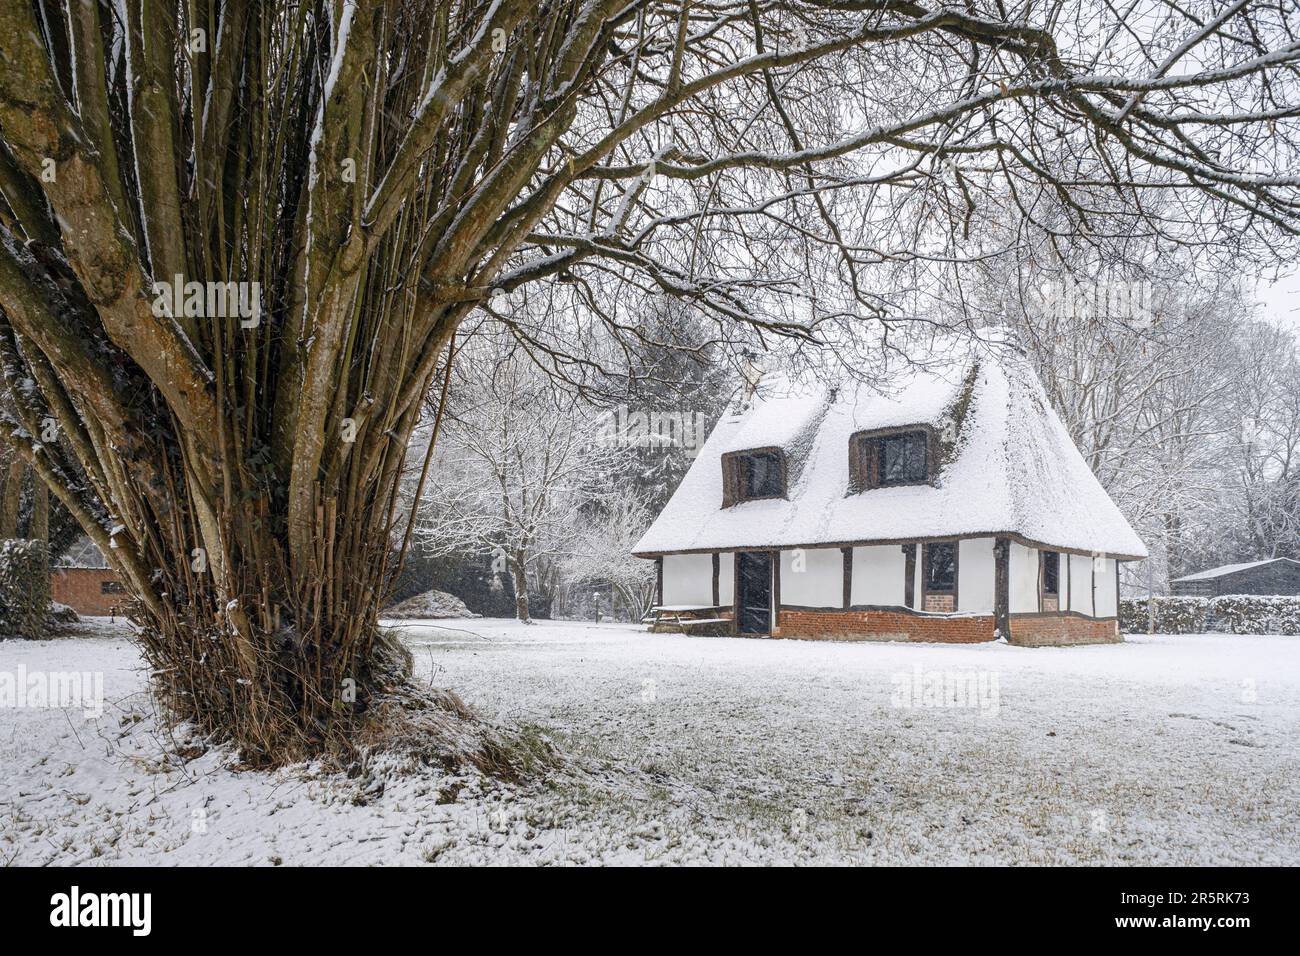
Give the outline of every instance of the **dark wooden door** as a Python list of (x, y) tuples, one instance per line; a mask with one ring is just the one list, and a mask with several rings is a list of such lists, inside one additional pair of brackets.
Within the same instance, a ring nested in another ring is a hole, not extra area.
[(768, 634), (771, 630), (772, 559), (770, 552), (740, 552), (738, 556), (737, 579), (738, 612), (737, 617), (737, 632), (747, 634)]

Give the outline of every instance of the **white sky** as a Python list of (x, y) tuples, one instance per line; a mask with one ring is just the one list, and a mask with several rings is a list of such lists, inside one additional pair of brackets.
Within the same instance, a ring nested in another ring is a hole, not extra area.
[(1261, 282), (1257, 290), (1257, 297), (1261, 304), (1264, 317), (1281, 325), (1300, 333), (1300, 271), (1296, 271), (1272, 284)]

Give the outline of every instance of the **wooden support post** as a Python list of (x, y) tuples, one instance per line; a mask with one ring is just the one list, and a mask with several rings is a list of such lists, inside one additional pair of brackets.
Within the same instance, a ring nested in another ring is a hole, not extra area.
[(781, 586), (781, 550), (771, 552), (772, 558), (772, 585), (771, 589), (772, 595), (770, 636), (778, 636), (780, 628)]
[(740, 551), (734, 551), (733, 556), (733, 612), (731, 632), (734, 634), (739, 633), (740, 609), (740, 601), (742, 589)]
[(851, 605), (851, 591), (853, 564), (853, 547), (843, 547), (842, 552), (843, 576), (843, 608), (847, 610)]
[(1090, 616), (1095, 619), (1097, 616), (1096, 593), (1097, 587), (1097, 566), (1098, 556), (1093, 553), (1090, 563), (1090, 577), (1091, 593)]
[(1011, 635), (1009, 618), (1010, 614), (1009, 606), (1010, 582), (1009, 566), (1010, 542), (1007, 538), (1000, 537), (995, 540), (994, 548), (995, 572), (994, 614), (997, 636), (1010, 640)]
[(1043, 605), (1044, 591), (1044, 551), (1040, 548), (1035, 549), (1037, 557), (1038, 569), (1037, 604), (1037, 611), (1041, 613), (1044, 609)]
[(915, 578), (917, 551), (916, 543), (902, 545), (905, 558), (905, 606), (915, 609)]
[(1118, 622), (1120, 603), (1120, 561), (1114, 560), (1115, 576), (1115, 616)]

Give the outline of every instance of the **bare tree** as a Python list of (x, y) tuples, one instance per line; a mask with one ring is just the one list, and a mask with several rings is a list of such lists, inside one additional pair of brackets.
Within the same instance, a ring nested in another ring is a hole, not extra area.
[(420, 506), (419, 531), (426, 549), (435, 554), (463, 551), (491, 555), (512, 578), (518, 620), (531, 622), (529, 589), (538, 580), (543, 565), (571, 557), (584, 530), (584, 507), (608, 481), (615, 449), (599, 443), (593, 410), (571, 392), (553, 389), (549, 379), (519, 347), (512, 347), (499, 335), (479, 336), (461, 354), (459, 371), (462, 378), (449, 397), (437, 459), (439, 480), (425, 490)]
[(1269, 557), (1300, 557), (1300, 344), (1293, 334), (1259, 322), (1244, 330), (1234, 350), (1237, 387), (1227, 414), (1233, 417), (1234, 440), (1231, 444), (1222, 495), (1212, 497), (1219, 522), (1216, 544), (1244, 560)]
[[(1250, 256), (1296, 235), (1297, 43), (1294, 1), (1237, 3), (1205, 18), (1191, 4), (1140, 2), (1121, 11), (1095, 0), (937, 5), (908, 0), (654, 2), (650, 0), (131, 0), (110, 3), (11, 0), (0, 6), (0, 354), (16, 407), (15, 440), (32, 467), (105, 551), (138, 603), (144, 648), (176, 713), (267, 758), (313, 749), (346, 733), (385, 689), (402, 686), (376, 626), (407, 443), (429, 384), (459, 324), (500, 290), (556, 281), (615, 335), (633, 337), (637, 296), (668, 294), (767, 334), (812, 341), (828, 325), (872, 314), (888, 327), (891, 300), (874, 269), (894, 261), (939, 256), (957, 262), (972, 212), (994, 197), (1014, 203), (1031, 230), (1080, 233), (1100, 210), (1128, 229)], [(519, 339), (560, 367), (583, 368), (585, 339), (500, 315)], [(1048, 195), (1065, 211), (1062, 223), (1043, 224), (1036, 211)], [(59, 421), (59, 446), (34, 440), (45, 416)]]
[[(1237, 423), (1231, 410), (1240, 398), (1242, 372), (1237, 341), (1251, 329), (1250, 306), (1239, 289), (1229, 285), (1206, 290), (1189, 283), (1154, 283), (1149, 279), (1132, 280), (1129, 293), (1115, 298), (1142, 301), (1143, 315), (1100, 314), (1078, 303), (1104, 302), (1119, 282), (1096, 277), (1051, 286), (1046, 301), (1026, 309), (1016, 323), (1051, 400), (1095, 474), (1151, 547), (1160, 583), (1187, 570), (1211, 535), (1208, 502), (1221, 498), (1224, 465), (1236, 442)], [(1145, 577), (1146, 567), (1132, 570)]]
[[(1095, 474), (1151, 547), (1153, 570), (1144, 565), (1124, 569), (1134, 587), (1166, 586), (1169, 577), (1214, 564), (1271, 551), (1273, 546), (1246, 545), (1244, 529), (1286, 525), (1287, 423), (1276, 384), (1295, 360), (1292, 337), (1255, 320), (1250, 292), (1237, 273), (1199, 269), (1196, 250), (1162, 247), (1150, 237), (1115, 235), (1123, 241), (1098, 244), (1079, 236), (1034, 247), (1017, 241), (1018, 222), (996, 206), (979, 221), (982, 235), (1010, 251), (969, 269), (947, 302), (935, 303), (954, 322), (1012, 327), (1035, 365), (1049, 397)], [(1113, 231), (1107, 217), (1095, 217), (1093, 226), (1103, 233)], [(1244, 441), (1245, 423), (1251, 423), (1252, 441)]]
[(576, 539), (572, 552), (564, 564), (565, 577), (573, 584), (601, 584), (609, 586), (615, 598), (615, 612), (620, 603), (627, 617), (634, 621), (641, 621), (654, 605), (656, 581), (653, 563), (632, 556), (633, 548), (649, 526), (654, 515), (650, 507), (651, 496), (648, 490), (631, 484), (620, 484), (606, 490), (588, 505), (588, 513)]

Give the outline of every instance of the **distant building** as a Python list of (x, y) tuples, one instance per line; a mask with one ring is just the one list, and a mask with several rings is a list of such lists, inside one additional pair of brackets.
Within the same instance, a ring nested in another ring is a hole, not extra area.
[(104, 616), (121, 612), (125, 594), (121, 584), (97, 546), (86, 536), (77, 541), (64, 557), (58, 560), (51, 572), (51, 596), (54, 601), (67, 605), (81, 615)]
[(1300, 595), (1300, 562), (1287, 558), (1276, 558), (1250, 562), (1224, 565), (1171, 580), (1171, 588), (1174, 595), (1214, 597), (1229, 594), (1268, 595)]

